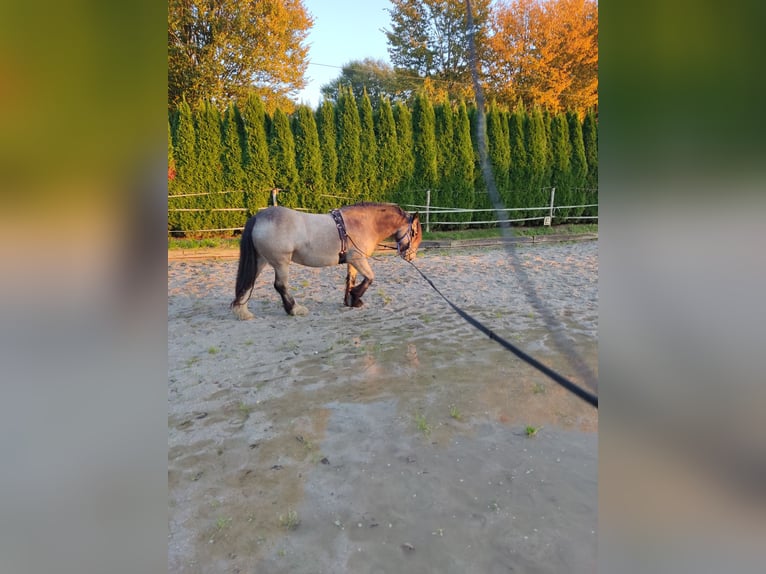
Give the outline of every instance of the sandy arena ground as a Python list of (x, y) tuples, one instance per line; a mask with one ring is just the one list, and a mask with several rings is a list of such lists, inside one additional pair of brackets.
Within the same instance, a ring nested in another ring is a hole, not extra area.
[[(168, 262), (169, 571), (175, 573), (392, 573), (596, 572), (597, 411), (518, 359), (461, 319), (406, 262), (392, 255), (371, 262), (377, 276), (360, 310), (342, 306), (345, 265), (320, 269), (291, 266), (291, 287), (297, 301), (310, 309), (307, 317), (286, 316), (268, 268), (259, 279), (248, 306), (257, 318), (238, 322), (230, 312), (237, 259)], [(502, 248), (440, 251), (422, 249), (415, 262), (447, 297), (499, 334), (579, 384), (583, 379), (554, 341), (563, 341), (597, 374), (598, 314), (598, 242), (520, 245), (514, 257)], [(553, 334), (528, 299), (532, 287), (558, 325)], [(521, 285), (514, 264), (523, 265), (533, 285)], [(527, 426), (540, 429), (528, 438)]]

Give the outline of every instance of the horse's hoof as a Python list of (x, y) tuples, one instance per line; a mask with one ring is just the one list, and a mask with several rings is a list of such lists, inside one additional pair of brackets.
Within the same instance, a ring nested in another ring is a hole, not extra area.
[(357, 299), (357, 300), (353, 302), (352, 306), (356, 308), (360, 308), (361, 307), (365, 304), (364, 303), (361, 299)]
[(295, 304), (290, 313), (293, 316), (304, 316), (308, 314), (309, 310), (305, 307), (301, 305)]
[(243, 305), (238, 305), (233, 307), (233, 312), (236, 318), (240, 320), (250, 320), (254, 318), (254, 315)]

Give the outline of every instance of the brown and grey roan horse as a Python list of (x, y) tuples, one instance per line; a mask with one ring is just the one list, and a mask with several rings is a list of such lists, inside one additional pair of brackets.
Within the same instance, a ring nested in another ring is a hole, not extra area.
[[(348, 267), (345, 288), (344, 305), (354, 307), (362, 306), (362, 297), (375, 277), (367, 259), (383, 239), (394, 236), (399, 255), (407, 261), (414, 259), (422, 238), (418, 214), (410, 215), (396, 205), (383, 203), (360, 203), (343, 207), (328, 214), (311, 214), (280, 207), (268, 207), (246, 221), (240, 244), (240, 253), (234, 299), (230, 306), (238, 319), (250, 319), (254, 316), (246, 307), (256, 280), (268, 263), (275, 269), (274, 287), (280, 295), (286, 312), (291, 315), (306, 315), (308, 310), (295, 302), (288, 290), (288, 270), (290, 262), (312, 267), (322, 267), (346, 263)], [(357, 274), (362, 275), (362, 281), (356, 285)]]

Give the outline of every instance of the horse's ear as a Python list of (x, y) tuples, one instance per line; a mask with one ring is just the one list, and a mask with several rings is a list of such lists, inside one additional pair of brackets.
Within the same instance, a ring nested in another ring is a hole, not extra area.
[(412, 222), (419, 221), (419, 214), (420, 213), (416, 212), (412, 215), (411, 220)]

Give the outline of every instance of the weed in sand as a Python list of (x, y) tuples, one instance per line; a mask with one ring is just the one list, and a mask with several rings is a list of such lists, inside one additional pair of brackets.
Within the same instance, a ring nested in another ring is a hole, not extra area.
[(449, 410), (450, 417), (456, 420), (461, 420), (462, 416), (462, 415), (459, 410), (455, 405), (450, 405)]
[(387, 294), (383, 288), (378, 289), (378, 295), (380, 296), (384, 303), (384, 305), (388, 305), (392, 300), (391, 296)]
[(219, 517), (216, 522), (216, 528), (219, 532), (220, 531), (229, 526), (232, 520), (233, 519), (229, 517), (223, 518), (225, 517)]
[(208, 350), (207, 352), (212, 355), (218, 354), (219, 350), (217, 347), (213, 346), (211, 346)]
[(279, 515), (279, 523), (281, 527), (287, 530), (294, 530), (298, 527), (300, 523), (300, 519), (296, 511), (291, 509), (285, 514)]
[(422, 432), (424, 435), (429, 436), (432, 430), (425, 417), (421, 412), (415, 416), (415, 420), (417, 425), (418, 430)]
[(540, 430), (544, 427), (536, 427), (529, 425), (525, 427), (525, 433), (527, 437), (531, 437), (536, 436), (539, 430)]

